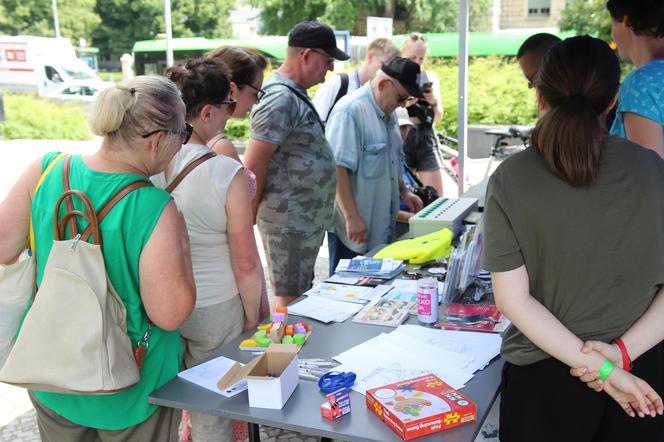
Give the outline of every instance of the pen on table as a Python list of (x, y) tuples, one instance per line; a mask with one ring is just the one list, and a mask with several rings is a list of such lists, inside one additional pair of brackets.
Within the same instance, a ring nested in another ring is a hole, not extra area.
[(304, 362), (306, 363), (299, 363), (300, 368), (301, 367), (313, 367), (317, 368), (322, 367), (334, 367), (339, 365), (338, 363), (332, 362), (314, 362), (310, 363)]
[(304, 373), (320, 377), (321, 376), (326, 373), (324, 372), (326, 371), (320, 371), (308, 369), (301, 369), (303, 368), (299, 369), (299, 373)]
[(319, 358), (311, 358), (309, 359), (299, 359), (299, 362), (303, 362), (307, 363), (308, 362), (325, 362), (325, 359)]
[(305, 373), (299, 373), (299, 376), (300, 378), (314, 381), (318, 381), (319, 379), (319, 377)]

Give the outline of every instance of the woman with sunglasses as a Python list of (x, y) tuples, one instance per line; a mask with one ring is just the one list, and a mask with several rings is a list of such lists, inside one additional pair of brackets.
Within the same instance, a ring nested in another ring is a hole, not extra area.
[[(250, 197), (245, 174), (240, 163), (226, 156), (218, 155), (200, 164), (181, 180), (172, 194), (185, 219), (190, 239), (193, 270), (197, 293), (196, 307), (189, 318), (180, 328), (184, 344), (184, 368), (193, 367), (216, 353), (222, 345), (257, 325), (259, 318), (259, 305), (263, 273), (254, 237)], [(204, 58), (191, 61), (168, 69), (166, 75), (180, 88), (186, 107), (186, 121), (193, 125), (193, 134), (189, 141), (175, 157), (164, 173), (152, 178), (156, 185), (165, 188), (193, 161), (213, 152), (207, 144), (223, 127), (229, 116), (234, 103), (229, 97), (230, 85), (228, 68), (216, 59)], [(231, 440), (231, 420), (197, 412), (190, 412), (193, 440)]]
[[(180, 367), (181, 349), (178, 327), (189, 315), (196, 301), (186, 228), (171, 197), (163, 190), (148, 186), (133, 191), (119, 201), (99, 226), (103, 243), (104, 264), (110, 281), (126, 307), (127, 333), (132, 342), (138, 342), (152, 323), (148, 349), (140, 370), (140, 381), (134, 386), (112, 394), (98, 395), (65, 394), (29, 391), (35, 409), (42, 441), (73, 441), (112, 440), (120, 442), (153, 440), (175, 442), (181, 413), (173, 409), (149, 404), (147, 398), (153, 391), (176, 377)], [(165, 169), (183, 143), (184, 106), (178, 90), (172, 82), (158, 76), (140, 76), (102, 91), (91, 108), (89, 122), (92, 133), (103, 138), (99, 150), (90, 156), (72, 155), (69, 166), (70, 187), (85, 193), (96, 208), (101, 207), (122, 188), (136, 181), (149, 181), (149, 177)], [(45, 266), (53, 244), (54, 226), (53, 213), (56, 202), (63, 192), (64, 159), (58, 162), (58, 153), (52, 152), (35, 161), (24, 173), (0, 205), (0, 265), (14, 262), (26, 247), (30, 216), (34, 227), (38, 286), (43, 282)], [(51, 164), (52, 169), (35, 193), (40, 177)], [(84, 210), (80, 200), (74, 198), (75, 209)]]
[[(230, 117), (240, 119), (245, 118), (253, 105), (259, 102), (263, 94), (262, 87), (267, 62), (266, 58), (254, 49), (224, 46), (207, 53), (209, 57), (219, 60), (227, 66), (231, 75), (231, 96), (237, 103), (231, 113)], [(233, 144), (222, 131), (210, 140), (208, 144), (216, 153), (228, 156), (241, 162), (238, 152)], [(269, 306), (267, 290), (265, 287), (261, 297), (260, 312), (261, 320), (269, 316)], [(252, 200), (256, 193), (256, 178), (253, 172), (246, 168), (245, 170)]]
[[(245, 118), (253, 105), (259, 102), (263, 94), (262, 87), (264, 76), (264, 71), (267, 66), (267, 59), (254, 49), (224, 46), (209, 52), (207, 56), (219, 60), (227, 66), (231, 75), (231, 96), (237, 103), (230, 116), (239, 119)], [(232, 142), (221, 132), (208, 143), (219, 154), (230, 156), (240, 162), (239, 155)]]
[[(424, 95), (424, 99), (412, 100), (405, 104), (411, 119), (415, 125), (410, 132), (404, 146), (404, 153), (407, 166), (418, 175), (424, 185), (433, 187), (439, 195), (443, 195), (443, 180), (442, 176), (443, 162), (437, 147), (434, 124), (442, 119), (443, 110), (440, 92), (440, 82), (435, 72), (428, 70), (423, 70), (420, 79), (420, 88)], [(426, 39), (422, 34), (413, 32), (408, 35), (404, 41), (401, 55), (421, 65), (425, 63), (428, 46)]]

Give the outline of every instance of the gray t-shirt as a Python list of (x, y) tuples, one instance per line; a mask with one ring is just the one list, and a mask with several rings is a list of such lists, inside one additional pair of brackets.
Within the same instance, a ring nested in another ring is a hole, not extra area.
[(287, 231), (308, 232), (325, 230), (331, 228), (336, 186), (336, 168), (333, 154), (314, 110), (301, 98), (284, 86), (267, 86), (274, 83), (282, 83), (294, 88), (306, 98), (306, 89), (279, 73), (274, 73), (265, 83), (266, 94), (253, 109), (251, 115), (251, 138), (278, 145), (269, 163), (267, 177), (257, 215), (258, 224), (265, 232), (283, 232)]
[[(486, 198), (484, 255), (482, 265), (487, 271), (500, 272), (512, 270), (525, 264), (529, 277), (530, 293), (551, 312), (573, 333), (584, 341), (591, 339), (607, 342), (622, 335), (645, 311), (664, 282), (664, 161), (654, 152), (620, 138), (610, 136), (604, 146), (597, 180), (589, 187), (574, 188), (549, 171), (542, 157), (533, 147), (504, 161), (490, 179)], [(501, 353), (507, 361), (517, 365), (527, 365), (549, 357), (512, 325), (505, 333)]]

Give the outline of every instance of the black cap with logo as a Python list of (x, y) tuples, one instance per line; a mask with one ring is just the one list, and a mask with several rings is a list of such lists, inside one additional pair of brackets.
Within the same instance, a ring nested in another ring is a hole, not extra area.
[(338, 60), (347, 60), (351, 57), (339, 49), (338, 49), (334, 32), (329, 26), (317, 21), (305, 21), (297, 24), (291, 29), (288, 35), (288, 47), (315, 48), (322, 49), (330, 56)]
[(411, 96), (419, 98), (424, 98), (419, 86), (420, 80), (420, 65), (409, 59), (398, 57), (394, 57), (383, 63), (381, 69), (384, 73), (398, 81)]

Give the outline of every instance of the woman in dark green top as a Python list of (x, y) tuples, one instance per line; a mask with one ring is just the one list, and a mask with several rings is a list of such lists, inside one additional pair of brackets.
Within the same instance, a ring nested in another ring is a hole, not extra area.
[[(195, 294), (186, 228), (169, 194), (154, 187), (143, 187), (132, 192), (118, 203), (100, 225), (106, 270), (112, 283), (126, 306), (128, 334), (134, 344), (146, 333), (150, 321), (154, 323), (147, 353), (141, 369), (139, 383), (118, 393), (106, 395), (71, 395), (33, 391), (30, 395), (36, 410), (42, 441), (68, 440), (93, 441), (110, 437), (115, 441), (177, 440), (179, 413), (148, 404), (147, 395), (176, 376), (181, 358), (178, 328), (194, 307)], [(101, 148), (91, 156), (72, 156), (70, 186), (87, 194), (97, 210), (122, 187), (136, 180), (149, 181), (148, 177), (162, 171), (187, 139), (184, 117), (185, 109), (178, 90), (169, 80), (154, 75), (135, 78), (120, 86), (102, 91), (91, 111), (90, 124), (93, 133), (103, 137)], [(26, 246), (28, 218), (32, 212), (37, 263), (37, 283), (40, 283), (53, 239), (53, 212), (57, 198), (62, 194), (62, 161), (55, 166), (34, 195), (33, 191), (42, 172), (56, 155), (48, 154), (29, 166), (0, 207), (0, 263), (13, 262)]]
[[(620, 337), (653, 309), (661, 311), (664, 280), (664, 162), (654, 153), (626, 140), (606, 136), (605, 115), (615, 102), (620, 73), (619, 61), (605, 42), (587, 36), (567, 39), (552, 48), (541, 65), (536, 84), (541, 116), (532, 137), (534, 147), (508, 159), (492, 174), (486, 198), (484, 268), (491, 271), (497, 305), (513, 324), (505, 333), (501, 354), (506, 361), (501, 387), (500, 434), (501, 442), (560, 441), (661, 441), (664, 436), (664, 409), (660, 395), (664, 394), (664, 346), (652, 339), (649, 350), (635, 360), (632, 375), (611, 357), (596, 351), (582, 353), (583, 341), (592, 339), (607, 342)], [(605, 394), (594, 392), (569, 374), (569, 367), (584, 367), (603, 372)], [(633, 419), (636, 414), (654, 418)]]

